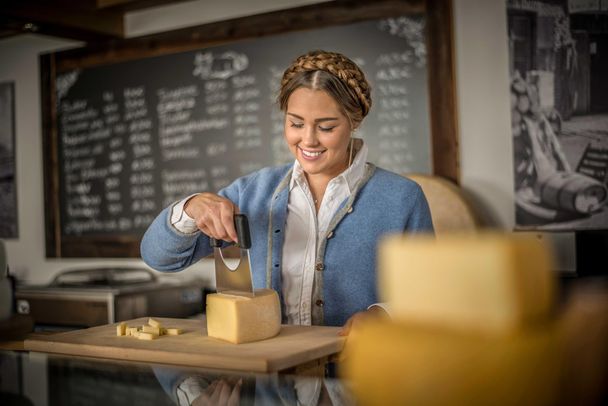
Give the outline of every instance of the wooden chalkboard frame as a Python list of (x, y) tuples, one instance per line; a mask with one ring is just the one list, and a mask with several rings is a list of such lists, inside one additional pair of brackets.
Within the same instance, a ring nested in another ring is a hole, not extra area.
[(95, 237), (73, 237), (61, 235), (60, 217), (58, 143), (55, 91), (55, 77), (58, 72), (196, 49), (223, 44), (242, 39), (262, 37), (292, 31), (302, 31), (335, 25), (409, 14), (424, 14), (426, 19), (427, 62), (432, 164), (434, 174), (459, 184), (459, 156), (457, 126), (455, 86), (452, 4), (452, 0), (361, 0), (355, 1), (337, 0), (329, 2), (239, 18), (140, 37), (93, 44), (81, 48), (41, 55), (40, 60), (43, 133), (46, 256), (51, 258), (66, 257), (139, 257), (139, 239), (131, 236)]

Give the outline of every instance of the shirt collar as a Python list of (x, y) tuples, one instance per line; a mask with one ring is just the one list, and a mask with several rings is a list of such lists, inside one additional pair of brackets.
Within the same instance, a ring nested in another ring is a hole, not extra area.
[[(353, 146), (355, 153), (352, 164), (335, 178), (343, 178), (348, 186), (351, 193), (358, 181), (363, 177), (365, 170), (365, 165), (367, 161), (368, 148), (361, 138), (353, 138)], [(296, 158), (293, 168), (289, 188), (290, 192), (297, 183), (307, 183), (303, 169)]]

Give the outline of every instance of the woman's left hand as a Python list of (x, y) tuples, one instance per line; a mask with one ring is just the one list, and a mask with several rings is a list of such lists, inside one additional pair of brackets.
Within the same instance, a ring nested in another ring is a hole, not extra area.
[(364, 320), (371, 318), (375, 318), (380, 319), (389, 317), (386, 311), (382, 307), (378, 306), (373, 306), (365, 311), (355, 313), (354, 315), (350, 317), (339, 332), (338, 334), (341, 336), (348, 336), (354, 325), (359, 323)]

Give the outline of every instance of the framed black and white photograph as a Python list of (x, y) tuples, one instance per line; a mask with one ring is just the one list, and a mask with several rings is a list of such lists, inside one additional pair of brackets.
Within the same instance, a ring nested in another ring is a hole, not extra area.
[(514, 153), (514, 184), (516, 219), (516, 228), (567, 231), (608, 229), (608, 223), (608, 1), (592, 0), (507, 0), (510, 77), (511, 119)]
[(17, 202), (15, 156), (15, 137), (14, 102), (14, 82), (4, 82), (0, 84), (0, 238), (18, 238)]

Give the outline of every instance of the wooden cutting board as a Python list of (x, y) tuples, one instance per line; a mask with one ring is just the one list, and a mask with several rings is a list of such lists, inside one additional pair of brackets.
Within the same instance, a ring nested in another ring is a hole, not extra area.
[[(52, 353), (132, 361), (137, 361), (252, 372), (275, 372), (294, 367), (340, 352), (346, 339), (338, 335), (339, 327), (283, 325), (278, 336), (263, 341), (241, 344), (233, 344), (207, 336), (205, 320), (155, 318), (165, 327), (183, 328), (184, 333), (177, 336), (161, 336), (153, 341), (142, 340), (129, 336), (116, 336), (117, 323), (85, 329), (29, 338), (24, 341), (24, 350)], [(127, 325), (134, 327), (147, 324), (148, 317), (126, 321)]]

